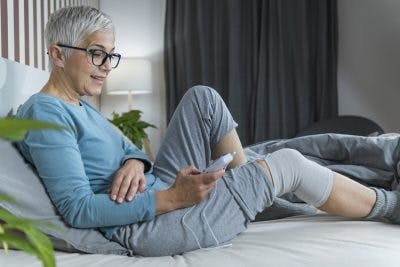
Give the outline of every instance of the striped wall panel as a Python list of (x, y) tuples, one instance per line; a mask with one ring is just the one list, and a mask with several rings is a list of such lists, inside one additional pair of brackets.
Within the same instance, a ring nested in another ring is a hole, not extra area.
[(45, 70), (48, 65), (48, 60), (45, 55), (46, 51), (44, 36), (44, 29), (50, 14), (56, 10), (67, 6), (90, 5), (98, 8), (99, 4), (99, 0), (0, 0), (0, 27), (1, 31), (0, 38), (0, 56), (4, 58), (25, 64), (40, 69)]

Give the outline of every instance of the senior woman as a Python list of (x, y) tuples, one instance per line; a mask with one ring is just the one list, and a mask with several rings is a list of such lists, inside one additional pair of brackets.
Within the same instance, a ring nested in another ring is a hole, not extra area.
[[(95, 8), (82, 6), (59, 9), (51, 16), (47, 24), (45, 34), (51, 70), (50, 78), (41, 91), (31, 97), (18, 111), (18, 117), (37, 119), (65, 125), (67, 130), (59, 131), (42, 130), (30, 132), (19, 146), (24, 156), (34, 164), (54, 204), (67, 223), (76, 228), (98, 228), (108, 239), (113, 240), (143, 256), (173, 255), (204, 247), (218, 246), (230, 240), (246, 229), (247, 224), (256, 214), (272, 204), (275, 197), (291, 191), (301, 199), (327, 212), (350, 217), (380, 218), (396, 223), (400, 222), (399, 193), (365, 187), (339, 174), (308, 160), (295, 150), (284, 149), (251, 161), (247, 160), (235, 130), (236, 124), (219, 95), (211, 88), (200, 86), (189, 89), (174, 113), (153, 167), (146, 155), (129, 142), (103, 117), (80, 97), (86, 95), (91, 96), (100, 94), (105, 80), (112, 69), (117, 67), (121, 56), (114, 51), (115, 35), (111, 18)], [(209, 173), (201, 172), (211, 160), (231, 151), (238, 152), (228, 169)]]

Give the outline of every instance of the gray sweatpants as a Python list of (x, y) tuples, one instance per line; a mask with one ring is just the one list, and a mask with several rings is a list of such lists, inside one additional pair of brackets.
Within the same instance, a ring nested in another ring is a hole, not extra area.
[[(234, 169), (227, 171), (222, 179), (217, 182), (216, 187), (210, 194), (208, 198), (191, 208), (178, 209), (158, 216), (151, 221), (123, 226), (114, 234), (113, 239), (129, 249), (133, 250), (135, 254), (145, 256), (158, 256), (173, 255), (205, 247), (215, 246), (230, 240), (246, 229), (247, 223), (255, 218), (256, 214), (272, 204), (275, 195), (273, 186), (266, 177), (266, 172), (255, 162), (249, 162)], [(221, 97), (211, 88), (203, 86), (195, 86), (187, 92), (178, 106), (171, 120), (161, 147), (155, 161), (154, 168), (154, 174), (169, 185), (173, 184), (178, 171), (186, 166), (192, 165), (200, 169), (204, 169), (210, 161), (212, 148), (229, 132), (237, 126)]]

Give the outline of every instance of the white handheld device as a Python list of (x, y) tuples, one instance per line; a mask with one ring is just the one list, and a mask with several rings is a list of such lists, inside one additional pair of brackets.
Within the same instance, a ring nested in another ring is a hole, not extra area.
[(228, 153), (223, 155), (217, 159), (213, 161), (211, 161), (210, 165), (202, 172), (213, 172), (221, 170), (226, 168), (228, 165), (233, 159), (236, 154), (236, 152), (231, 152), (233, 153)]

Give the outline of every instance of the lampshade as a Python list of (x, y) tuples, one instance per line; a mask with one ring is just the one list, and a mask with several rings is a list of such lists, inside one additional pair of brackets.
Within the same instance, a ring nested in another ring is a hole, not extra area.
[(117, 68), (113, 69), (110, 73), (107, 79), (106, 86), (107, 94), (121, 95), (128, 94), (147, 94), (152, 92), (152, 74), (151, 65), (150, 61), (145, 59), (131, 58), (122, 58)]

